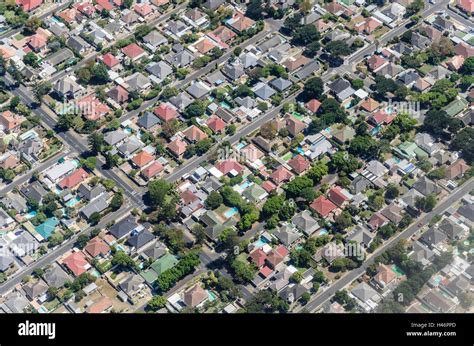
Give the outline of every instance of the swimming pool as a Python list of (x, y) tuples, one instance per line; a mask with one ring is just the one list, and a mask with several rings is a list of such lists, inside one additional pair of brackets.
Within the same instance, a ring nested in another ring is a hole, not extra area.
[(28, 212), (25, 216), (26, 219), (30, 219), (36, 216), (37, 215), (37, 211), (33, 211), (35, 210)]
[(267, 244), (268, 243), (265, 238), (261, 237), (258, 240), (253, 243), (253, 244), (256, 248), (260, 248)]
[(240, 150), (246, 146), (246, 143), (240, 142), (236, 145), (236, 149), (239, 150)]
[(223, 214), (226, 218), (230, 218), (237, 213), (238, 213), (238, 209), (235, 207), (229, 209), (224, 213)]
[(76, 197), (75, 197), (71, 199), (67, 202), (64, 204), (68, 207), (73, 207), (78, 204), (81, 200), (77, 195)]
[(209, 301), (211, 301), (211, 302), (216, 300), (217, 298), (216, 294), (215, 293), (211, 291), (207, 291), (209, 297)]
[(220, 104), (220, 106), (226, 109), (230, 109), (231, 107), (227, 102), (223, 101), (221, 101)]
[(322, 229), (319, 233), (318, 235), (321, 236), (327, 235), (329, 233), (328, 230), (324, 229)]

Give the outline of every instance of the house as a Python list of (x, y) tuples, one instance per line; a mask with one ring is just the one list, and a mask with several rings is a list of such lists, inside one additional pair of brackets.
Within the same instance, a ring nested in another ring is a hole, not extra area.
[(291, 180), (293, 178), (293, 174), (286, 168), (284, 166), (280, 166), (280, 167), (270, 174), (270, 178), (278, 185)]
[(450, 240), (458, 240), (462, 238), (466, 233), (466, 231), (463, 227), (458, 224), (454, 222), (449, 218), (444, 218), (438, 227), (440, 231), (441, 231), (447, 235)]
[(173, 154), (178, 157), (179, 157), (185, 153), (187, 145), (185, 142), (178, 138), (168, 144), (167, 147), (170, 151)]
[(140, 231), (132, 231), (131, 235), (130, 236), (127, 240), (127, 244), (128, 244), (133, 248), (136, 250), (143, 248), (144, 246), (148, 244), (155, 239), (154, 235), (149, 231), (146, 229), (144, 229)]
[(53, 87), (53, 91), (57, 93), (59, 97), (64, 98), (70, 99), (77, 98), (82, 95), (83, 89), (75, 80), (68, 76), (67, 77), (59, 79), (54, 85)]
[(142, 168), (146, 166), (151, 162), (154, 160), (154, 156), (149, 153), (146, 151), (141, 151), (141, 152), (135, 155), (132, 159), (133, 164), (137, 167), (140, 168)]
[(375, 230), (387, 224), (389, 221), (387, 218), (380, 213), (374, 213), (371, 217), (368, 223), (368, 226), (373, 230)]
[(119, 85), (114, 87), (108, 91), (108, 95), (111, 99), (119, 104), (123, 103), (128, 101), (129, 97), (129, 95), (128, 91), (124, 88)]
[(305, 129), (307, 125), (303, 122), (295, 118), (295, 117), (290, 116), (286, 118), (286, 127), (290, 135), (294, 137)]
[(458, 159), (458, 160), (445, 169), (445, 174), (446, 178), (451, 180), (454, 179), (462, 177), (470, 168), (470, 166), (462, 159)]
[(139, 275), (137, 274), (133, 274), (135, 275), (130, 275), (129, 277), (119, 284), (119, 288), (126, 294), (133, 304), (134, 298), (138, 296), (144, 287), (144, 283), (145, 283), (144, 279)]
[(35, 201), (40, 204), (41, 204), (43, 199), (47, 194), (47, 192), (43, 187), (39, 181), (34, 181), (34, 182), (25, 186), (20, 189), (20, 192), (25, 196), (27, 200), (31, 199)]
[(258, 82), (252, 89), (252, 90), (256, 95), (257, 96), (263, 100), (267, 100), (271, 98), (275, 93), (277, 92), (268, 85), (262, 82)]
[(20, 127), (22, 123), (26, 120), (23, 116), (20, 115), (7, 110), (7, 111), (2, 112), (0, 115), (0, 129), (4, 131), (5, 133), (9, 133), (17, 131)]
[(155, 77), (159, 79), (160, 82), (173, 73), (173, 70), (171, 66), (164, 61), (160, 61), (156, 63), (151, 63), (146, 67), (146, 71), (151, 74)]
[(273, 235), (277, 237), (281, 243), (288, 247), (292, 245), (295, 242), (302, 237), (302, 234), (296, 231), (293, 227), (288, 227), (290, 226), (286, 225), (281, 227), (278, 231), (273, 233)]
[(468, 14), (468, 15), (473, 14), (474, 14), (474, 1), (470, 0), (457, 0), (456, 2), (456, 6), (464, 12)]
[(216, 116), (212, 116), (207, 120), (206, 124), (214, 133), (218, 133), (223, 131), (225, 129), (226, 125), (226, 124), (220, 117)]
[(82, 251), (79, 251), (71, 253), (62, 260), (62, 264), (68, 268), (76, 277), (87, 271), (91, 267), (85, 256)]
[(109, 204), (107, 201), (107, 196), (102, 195), (91, 201), (87, 205), (80, 209), (80, 213), (87, 219), (88, 219), (95, 213), (100, 213), (103, 211), (107, 208)]
[(33, 300), (44, 295), (45, 295), (48, 290), (48, 285), (41, 279), (39, 279), (35, 281), (30, 281), (23, 286), (22, 288), (25, 293), (26, 296), (31, 300)]
[(228, 175), (229, 174), (233, 176), (236, 176), (244, 171), (244, 167), (235, 160), (224, 160), (226, 161), (221, 161), (215, 164), (214, 167), (224, 175)]
[(102, 296), (85, 310), (88, 313), (106, 313), (110, 311), (113, 307), (113, 306), (112, 302), (110, 298), (106, 296)]
[(141, 175), (148, 180), (149, 180), (154, 177), (162, 171), (164, 167), (163, 166), (162, 164), (156, 161), (155, 161), (146, 167), (141, 171)]
[(210, 25), (209, 24), (208, 16), (197, 8), (192, 8), (185, 12), (182, 18), (195, 28), (205, 28)]
[(43, 0), (15, 0), (15, 2), (17, 5), (21, 7), (24, 12), (30, 12), (36, 9), (42, 5), (43, 4)]
[(362, 175), (358, 175), (357, 177), (352, 180), (351, 184), (349, 187), (350, 192), (353, 194), (357, 194), (364, 191), (369, 188), (373, 187), (373, 183)]
[(345, 79), (339, 78), (334, 81), (328, 85), (328, 86), (330, 90), (338, 100), (342, 102), (345, 100), (355, 93), (355, 90), (351, 87), (351, 83)]
[(79, 36), (70, 36), (67, 40), (66, 44), (67, 43), (68, 47), (72, 49), (75, 53), (82, 55), (86, 52), (91, 49), (91, 45), (82, 38)]
[(377, 71), (381, 68), (387, 65), (389, 62), (379, 55), (375, 55), (375, 54), (368, 59), (367, 60), (367, 64), (369, 68), (372, 72), (376, 72)]
[(124, 141), (128, 137), (126, 133), (122, 130), (114, 130), (116, 131), (111, 131), (104, 134), (104, 140), (107, 144), (111, 146), (115, 146), (120, 143)]
[(94, 258), (101, 256), (105, 257), (110, 251), (109, 247), (102, 239), (97, 236), (96, 236), (88, 242), (84, 248), (84, 252), (85, 252)]
[(155, 115), (164, 122), (167, 122), (177, 117), (177, 111), (174, 107), (167, 103), (161, 103), (154, 111)]
[(447, 239), (447, 235), (436, 228), (432, 227), (427, 231), (420, 237), (419, 241), (425, 244), (431, 248), (435, 248), (440, 244), (446, 241)]
[(317, 221), (312, 217), (310, 212), (308, 210), (304, 210), (293, 216), (291, 220), (292, 224), (299, 230), (309, 236), (310, 236), (320, 228), (320, 227)]
[(413, 249), (409, 256), (411, 259), (421, 263), (424, 267), (431, 265), (433, 259), (435, 255), (435, 253), (428, 247), (422, 243), (416, 240), (413, 244)]
[(337, 186), (332, 188), (328, 191), (328, 196), (329, 200), (333, 202), (336, 206), (342, 207), (345, 202), (349, 199), (346, 192), (345, 192), (341, 187)]
[(84, 181), (85, 180), (89, 177), (89, 174), (81, 167), (61, 180), (58, 184), (59, 187), (64, 190), (65, 189), (69, 189), (73, 188)]
[(139, 72), (135, 72), (135, 73), (131, 75), (125, 79), (126, 87), (128, 91), (137, 91), (142, 92), (150, 88), (151, 87), (151, 83), (150, 79), (141, 73)]
[(440, 144), (435, 142), (435, 140), (430, 134), (424, 133), (417, 133), (414, 140), (415, 144), (423, 150), (425, 151), (431, 156), (436, 152), (440, 150), (441, 148)]
[(237, 36), (233, 31), (226, 27), (221, 25), (215, 29), (211, 32), (207, 34), (209, 37), (218, 42), (229, 43)]
[(389, 205), (390, 206), (385, 207), (380, 213), (385, 217), (396, 225), (403, 219), (402, 213), (403, 209), (398, 205), (393, 202)]
[(183, 92), (172, 98), (171, 97), (170, 102), (171, 104), (181, 111), (183, 110), (194, 101), (193, 100), (187, 93)]
[(209, 295), (206, 290), (202, 288), (201, 284), (198, 283), (184, 293), (183, 298), (184, 303), (189, 307), (193, 308), (197, 307), (209, 299)]
[(310, 162), (303, 157), (302, 155), (298, 154), (290, 160), (289, 159), (288, 164), (292, 169), (295, 172), (299, 175), (307, 170), (310, 166)]
[(135, 220), (134, 216), (130, 215), (129, 216), (119, 221), (109, 228), (109, 233), (113, 235), (116, 239), (121, 239), (132, 232), (132, 230), (137, 229), (138, 225)]
[(448, 298), (442, 295), (440, 291), (434, 290), (430, 290), (421, 300), (432, 310), (437, 313), (447, 313), (454, 312), (455, 308), (456, 308), (456, 304)]
[(211, 10), (215, 10), (225, 3), (225, 0), (206, 0), (203, 5), (205, 7)]
[(193, 82), (186, 90), (190, 95), (197, 99), (200, 99), (206, 96), (211, 90), (207, 85), (200, 81), (198, 82)]
[(187, 50), (182, 50), (182, 51), (175, 53), (171, 52), (164, 57), (166, 61), (172, 65), (177, 68), (182, 67), (180, 68), (185, 67), (191, 64), (196, 58), (196, 56)]
[(353, 241), (357, 243), (359, 245), (364, 248), (368, 248), (372, 242), (372, 241), (375, 236), (374, 234), (369, 231), (366, 227), (358, 225), (347, 238), (347, 241)]
[(153, 29), (150, 33), (143, 37), (143, 41), (148, 48), (153, 51), (157, 49), (161, 45), (166, 44), (168, 41), (164, 36), (157, 31)]
[(431, 194), (432, 194), (436, 195), (440, 190), (436, 183), (425, 176), (424, 176), (419, 179), (413, 184), (413, 188), (419, 192), (426, 197), (427, 196)]
[(363, 307), (365, 311), (369, 311), (374, 310), (382, 298), (376, 291), (365, 282), (361, 282), (361, 283), (357, 285), (353, 290), (352, 288), (351, 295), (357, 298), (359, 304)]
[(159, 118), (152, 113), (150, 112), (146, 112), (141, 116), (139, 117), (137, 121), (137, 125), (147, 130), (149, 130), (153, 128), (157, 125), (158, 125), (160, 121)]
[(48, 285), (52, 287), (61, 288), (67, 282), (72, 282), (71, 278), (57, 263), (53, 263), (44, 271), (43, 278)]
[(110, 112), (110, 108), (105, 104), (100, 101), (94, 94), (90, 94), (76, 102), (76, 107), (80, 108), (81, 113), (87, 120), (96, 121), (105, 116)]
[(136, 61), (146, 56), (148, 54), (142, 48), (135, 43), (132, 43), (122, 48), (121, 50), (127, 57), (133, 61)]
[(310, 205), (310, 209), (311, 209), (323, 217), (326, 217), (338, 207), (332, 202), (325, 197), (324, 196), (320, 196), (314, 200)]
[(101, 57), (101, 61), (110, 69), (114, 70), (115, 69), (120, 65), (120, 61), (113, 55), (111, 53), (107, 53)]
[(305, 104), (305, 107), (313, 113), (317, 113), (322, 103), (319, 100), (313, 99), (309, 101)]
[(270, 85), (278, 91), (281, 92), (289, 88), (292, 84), (292, 82), (286, 79), (279, 77), (281, 78), (276, 78), (271, 81), (270, 84)]
[(241, 13), (239, 12), (235, 12), (232, 18), (226, 21), (226, 24), (232, 29), (238, 33), (240, 33), (253, 27), (256, 25), (255, 21), (247, 17)]

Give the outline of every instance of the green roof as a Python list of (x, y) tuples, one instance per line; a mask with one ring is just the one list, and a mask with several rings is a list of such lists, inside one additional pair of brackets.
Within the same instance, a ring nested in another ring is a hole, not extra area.
[(44, 239), (48, 239), (51, 235), (59, 223), (59, 220), (55, 217), (48, 219), (43, 223), (39, 225), (35, 228), (36, 232), (40, 234)]
[(407, 141), (402, 143), (401, 143), (395, 151), (405, 158), (412, 158), (416, 156), (415, 150), (418, 148), (416, 144), (412, 142)]
[(266, 192), (263, 188), (256, 184), (253, 184), (252, 186), (246, 189), (243, 193), (244, 197), (245, 197), (251, 201), (259, 201), (261, 196), (265, 194)]
[(458, 99), (453, 101), (444, 108), (444, 109), (448, 115), (452, 117), (456, 115), (466, 108), (468, 106), (468, 102), (464, 99)]
[(152, 284), (158, 277), (158, 275), (152, 268), (146, 270), (141, 273), (140, 274), (148, 284)]
[(159, 275), (160, 275), (165, 271), (172, 268), (178, 263), (178, 259), (173, 255), (169, 253), (166, 254), (154, 262), (152, 263), (150, 267)]

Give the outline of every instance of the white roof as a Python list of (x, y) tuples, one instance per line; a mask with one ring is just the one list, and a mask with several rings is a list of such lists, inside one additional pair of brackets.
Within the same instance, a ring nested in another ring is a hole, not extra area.
[(364, 99), (369, 95), (366, 91), (362, 89), (359, 89), (353, 94), (359, 98)]
[(50, 181), (55, 182), (62, 177), (76, 168), (76, 164), (71, 160), (69, 160), (62, 163), (56, 165), (48, 169), (45, 173), (45, 174)]
[(223, 175), (224, 174), (215, 167), (213, 167), (209, 169), (210, 174), (214, 176), (219, 179), (219, 177), (220, 179)]

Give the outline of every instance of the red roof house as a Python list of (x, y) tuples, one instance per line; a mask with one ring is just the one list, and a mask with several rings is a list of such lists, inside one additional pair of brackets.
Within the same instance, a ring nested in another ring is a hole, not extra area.
[(261, 249), (257, 249), (252, 252), (249, 257), (250, 257), (253, 263), (257, 265), (259, 268), (263, 266), (267, 257), (266, 253)]
[(87, 271), (90, 267), (90, 265), (85, 256), (84, 253), (79, 251), (80, 252), (75, 252), (63, 259), (62, 263), (76, 276), (78, 276)]
[(329, 199), (338, 206), (340, 207), (348, 200), (347, 196), (344, 195), (342, 191), (342, 188), (338, 186), (335, 187), (329, 190), (328, 195)]
[(16, 4), (20, 6), (23, 10), (23, 11), (28, 12), (33, 10), (39, 7), (43, 2), (43, 0), (16, 0)]
[(103, 55), (101, 61), (110, 69), (118, 65), (120, 62), (113, 54), (109, 53)]
[(84, 248), (84, 251), (90, 255), (90, 256), (95, 257), (100, 256), (98, 255), (104, 256), (108, 254), (110, 250), (109, 246), (100, 238), (99, 237), (95, 237), (89, 241)]
[(221, 161), (215, 164), (215, 168), (216, 168), (225, 175), (229, 174), (231, 171), (235, 171), (238, 175), (239, 174), (244, 170), (244, 167), (234, 160), (224, 160), (226, 161)]
[(155, 115), (159, 117), (162, 121), (167, 122), (177, 117), (177, 113), (176, 109), (172, 106), (168, 104), (164, 103), (161, 103), (154, 111)]
[(168, 144), (168, 149), (175, 155), (179, 157), (180, 156), (186, 151), (187, 144), (185, 142), (178, 138)]
[(270, 178), (278, 185), (282, 183), (290, 180), (293, 176), (293, 174), (287, 169), (283, 166), (280, 166), (279, 168), (272, 173), (270, 174)]
[(155, 157), (146, 151), (142, 151), (134, 156), (132, 159), (133, 163), (138, 167), (141, 168), (153, 161), (154, 158)]
[(187, 129), (183, 132), (184, 136), (191, 142), (198, 142), (202, 140), (207, 138), (207, 134), (195, 125), (193, 125)]
[(312, 112), (315, 113), (318, 111), (321, 105), (321, 102), (315, 99), (313, 99), (311, 100), (305, 104), (305, 107)]
[(220, 132), (225, 129), (226, 124), (225, 123), (220, 117), (215, 116), (210, 118), (209, 118), (206, 124), (214, 133)]
[(145, 51), (139, 46), (135, 43), (133, 43), (123, 48), (122, 47), (122, 52), (128, 57), (133, 60), (136, 60), (140, 58), (145, 55)]
[(331, 212), (338, 208), (337, 207), (333, 202), (332, 202), (325, 197), (324, 196), (320, 196), (314, 200), (310, 205), (310, 208), (316, 212), (320, 215), (324, 217), (328, 216)]
[(89, 174), (82, 168), (80, 168), (75, 171), (60, 181), (58, 184), (61, 189), (73, 188), (74, 187), (88, 178)]
[(310, 162), (301, 155), (296, 155), (295, 157), (288, 161), (288, 165), (298, 174), (300, 174), (305, 171), (310, 167)]
[(154, 161), (154, 162), (142, 170), (141, 174), (146, 178), (149, 179), (153, 178), (155, 176), (163, 170), (163, 168), (162, 164), (156, 161)]

